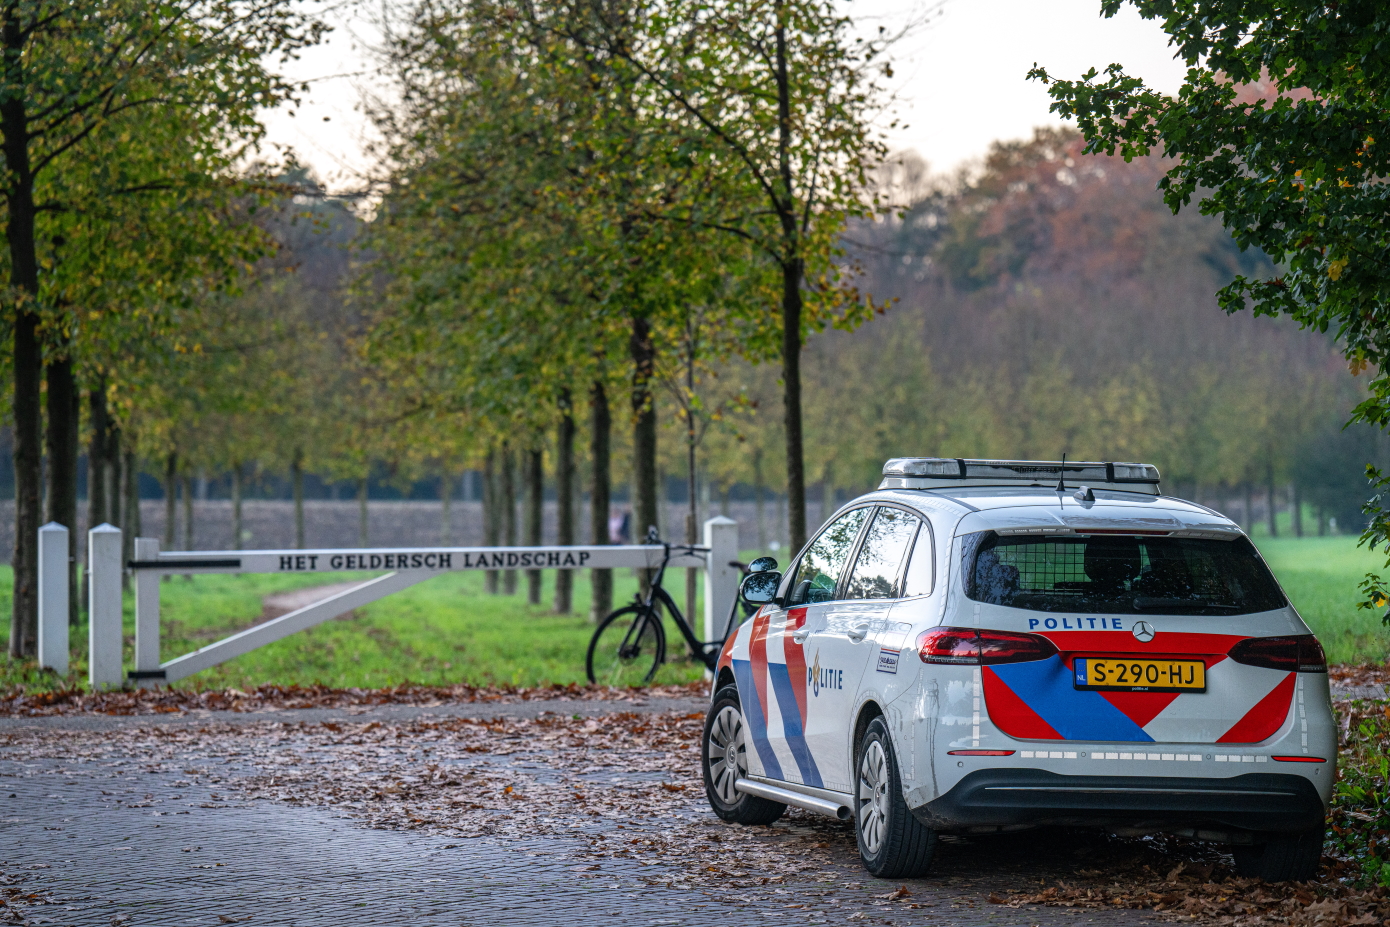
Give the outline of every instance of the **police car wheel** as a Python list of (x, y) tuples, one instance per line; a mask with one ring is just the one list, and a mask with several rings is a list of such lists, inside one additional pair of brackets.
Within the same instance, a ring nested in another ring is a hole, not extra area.
[(1233, 846), (1232, 850), (1236, 871), (1242, 876), (1262, 879), (1267, 882), (1308, 881), (1315, 877), (1321, 860), (1325, 834), (1323, 829), (1302, 834), (1273, 836), (1264, 842), (1249, 846)]
[(744, 825), (766, 825), (780, 818), (787, 808), (784, 804), (737, 791), (734, 786), (737, 780), (747, 775), (748, 769), (743, 717), (736, 687), (729, 685), (717, 691), (708, 713), (702, 739), (702, 772), (708, 800), (715, 813), (724, 821)]
[(906, 805), (903, 795), (897, 761), (886, 724), (881, 717), (870, 722), (856, 751), (857, 769), (855, 800), (856, 839), (864, 866), (873, 876), (892, 879), (917, 877), (925, 874), (931, 862), (936, 844), (936, 834), (916, 819)]

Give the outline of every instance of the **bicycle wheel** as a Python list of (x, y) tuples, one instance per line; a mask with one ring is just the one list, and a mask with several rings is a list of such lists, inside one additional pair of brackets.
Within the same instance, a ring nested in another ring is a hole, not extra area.
[(665, 643), (664, 632), (659, 618), (642, 606), (632, 605), (615, 611), (606, 617), (596, 630), (590, 642), (586, 659), (587, 677), (591, 683), (621, 687), (639, 685), (651, 681), (664, 658)]

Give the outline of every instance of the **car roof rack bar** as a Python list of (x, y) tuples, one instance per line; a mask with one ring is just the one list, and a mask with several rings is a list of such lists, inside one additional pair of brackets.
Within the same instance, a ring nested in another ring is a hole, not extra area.
[(1151, 464), (1124, 462), (1010, 460), (931, 457), (904, 457), (887, 460), (883, 468), (883, 488), (930, 488), (948, 485), (1055, 485), (1063, 476), (1070, 483), (1114, 486), (1141, 492), (1156, 493), (1160, 479), (1158, 468)]

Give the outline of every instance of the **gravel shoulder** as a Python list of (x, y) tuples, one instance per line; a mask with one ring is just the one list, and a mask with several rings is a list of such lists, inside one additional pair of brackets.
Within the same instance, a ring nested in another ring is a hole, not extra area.
[(113, 715), (91, 712), (30, 717), (0, 716), (0, 734), (13, 731), (112, 731), (188, 727), (224, 726), (239, 727), (272, 724), (321, 724), (326, 722), (395, 723), (426, 719), (534, 719), (549, 715), (565, 717), (598, 717), (618, 711), (640, 713), (687, 713), (704, 712), (707, 702), (697, 697), (669, 698), (654, 697), (621, 702), (595, 700), (549, 699), (413, 704), (392, 704), (338, 708), (264, 708), (238, 711), (228, 710), (184, 709), (152, 715)]

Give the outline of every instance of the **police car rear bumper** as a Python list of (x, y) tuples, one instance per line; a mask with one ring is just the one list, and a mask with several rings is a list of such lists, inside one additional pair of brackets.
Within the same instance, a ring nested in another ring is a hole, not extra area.
[(1310, 780), (1294, 775), (1255, 773), (1220, 779), (1169, 777), (1071, 776), (1036, 769), (1000, 769), (970, 772), (948, 792), (912, 811), (927, 826), (944, 831), (1029, 825), (1091, 826), (1149, 831), (1176, 831), (1214, 838), (1239, 832), (1296, 833), (1322, 828), (1326, 809)]

